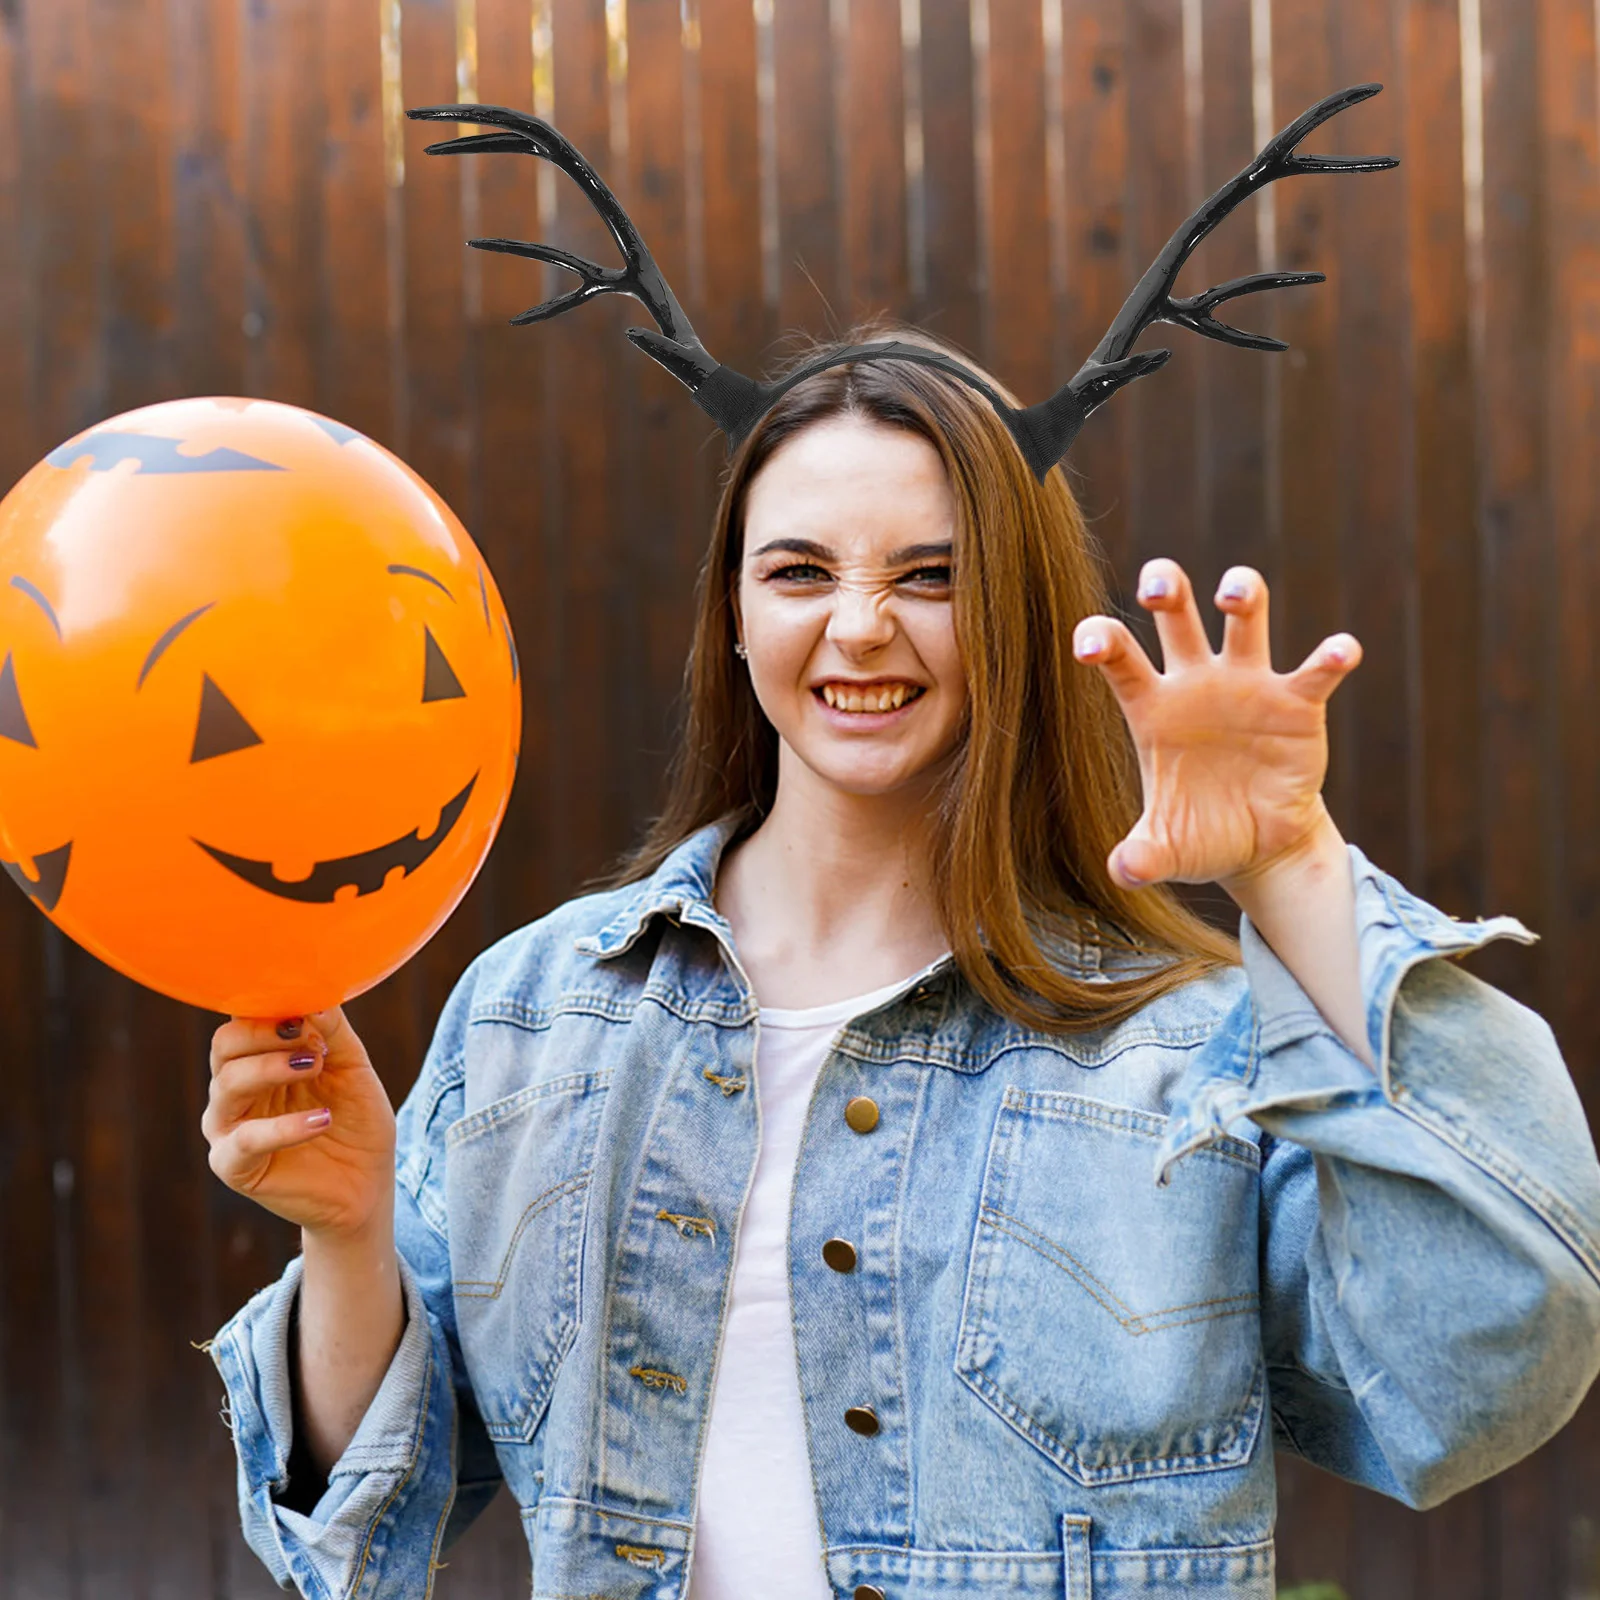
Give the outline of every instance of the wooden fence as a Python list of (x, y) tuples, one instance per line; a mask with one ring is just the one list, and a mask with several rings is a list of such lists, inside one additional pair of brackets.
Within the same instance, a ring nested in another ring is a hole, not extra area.
[[(0, 486), (72, 433), (109, 414), (182, 393), (257, 394), (318, 408), (405, 455), (465, 517), (503, 587), (523, 649), (527, 721), (521, 777), (492, 862), (446, 929), (409, 968), (353, 1008), (395, 1099), (408, 1088), (451, 980), (488, 940), (549, 908), (616, 855), (651, 809), (671, 736), (693, 584), (722, 447), (680, 388), (621, 338), (637, 307), (605, 299), (543, 329), (504, 326), (548, 291), (536, 266), (464, 251), (468, 233), (534, 236), (613, 259), (576, 190), (523, 159), (426, 160), (403, 106), (476, 98), (550, 113), (617, 188), (712, 351), (753, 372), (782, 333), (885, 307), (956, 337), (1030, 400), (1077, 367), (1177, 218), (1293, 114), (1336, 86), (1377, 78), (1388, 88), (1310, 146), (1403, 156), (1395, 174), (1287, 182), (1223, 227), (1188, 276), (1195, 285), (1272, 265), (1327, 269), (1329, 284), (1246, 305), (1245, 319), (1293, 341), (1290, 355), (1263, 358), (1164, 330), (1177, 358), (1094, 419), (1072, 458), (1084, 498), (1124, 585), (1151, 554), (1174, 554), (1205, 588), (1236, 559), (1266, 572), (1280, 666), (1341, 626), (1363, 639), (1366, 662), (1335, 700), (1330, 801), (1341, 827), (1377, 861), (1456, 915), (1514, 912), (1544, 936), (1535, 950), (1498, 943), (1472, 967), (1550, 1018), (1592, 1107), (1600, 1090), (1600, 807), (1593, 612), (1600, 594), (1600, 175), (1595, 0), (242, 0), (0, 0)], [(199, 1130), (210, 1020), (144, 993), (91, 961), (9, 892), (0, 908), (0, 1595), (241, 1600), (276, 1592), (237, 1536), (231, 1450), (202, 1340), (288, 1257), (291, 1233), (211, 1179)], [(1594, 1405), (1537, 1457), (1425, 1516), (1286, 1463), (1280, 1531), (1283, 1581), (1337, 1580), (1354, 1600), (1573, 1600), (1600, 1595), (1600, 1413)], [(440, 1577), (443, 1597), (526, 1594), (520, 1533), (504, 1496)]]

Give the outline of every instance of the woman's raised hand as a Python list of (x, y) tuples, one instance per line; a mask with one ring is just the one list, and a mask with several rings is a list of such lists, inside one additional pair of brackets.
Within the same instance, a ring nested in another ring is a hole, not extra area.
[(1175, 561), (1160, 558), (1144, 565), (1138, 599), (1154, 615), (1164, 663), (1159, 672), (1125, 624), (1105, 616), (1084, 617), (1074, 630), (1074, 655), (1102, 670), (1121, 706), (1134, 740), (1143, 780), (1143, 813), (1132, 831), (1113, 849), (1107, 865), (1118, 881), (1132, 887), (1163, 881), (1243, 883), (1295, 854), (1328, 818), (1321, 794), (1327, 766), (1326, 702), (1361, 658), (1361, 646), (1348, 632), (1329, 636), (1290, 674), (1275, 673), (1270, 658), (1267, 585), (1255, 569), (1239, 565), (1226, 571), (1214, 601), (1226, 616), (1221, 653), (1212, 652), (1187, 576)]
[(201, 1128), (210, 1145), (210, 1167), (225, 1184), (292, 1223), (329, 1236), (359, 1236), (393, 1198), (396, 1127), (393, 1109), (363, 1045), (339, 1008), (291, 1022), (234, 1018), (215, 1031), (210, 1058), (211, 1088)]

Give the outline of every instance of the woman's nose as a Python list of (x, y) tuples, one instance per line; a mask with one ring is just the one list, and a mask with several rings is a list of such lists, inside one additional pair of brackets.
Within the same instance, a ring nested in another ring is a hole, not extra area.
[(888, 642), (895, 629), (888, 602), (888, 592), (885, 588), (839, 584), (835, 592), (827, 633), (830, 641), (844, 648), (871, 649)]

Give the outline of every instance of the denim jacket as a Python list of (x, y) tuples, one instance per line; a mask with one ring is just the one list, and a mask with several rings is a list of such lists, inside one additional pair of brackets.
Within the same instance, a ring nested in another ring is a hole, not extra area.
[[(799, 1384), (828, 1583), (854, 1600), (1139, 1600), (1200, 1594), (1262, 1600), (1273, 1595), (1274, 1449), (1425, 1508), (1526, 1455), (1569, 1419), (1600, 1366), (1600, 1170), (1579, 1100), (1545, 1021), (1447, 959), (1499, 937), (1536, 938), (1512, 916), (1461, 923), (1421, 901), (1350, 845), (1372, 1071), (1340, 1041), (1246, 917), (1242, 965), (1180, 987), (1114, 1027), (1062, 1037), (1003, 1018), (968, 989), (947, 957), (899, 996), (840, 1029), (815, 1085), (794, 1175), (788, 1261)], [(408, 1327), (381, 1387), (313, 1510), (285, 1506), (292, 1423), (287, 1361), (301, 1260), (227, 1322), (210, 1346), (228, 1393), (245, 1536), (281, 1585), (317, 1598), (427, 1596), (440, 1555), (505, 1482), (521, 1508), (537, 1600), (683, 1600), (693, 1557), (697, 1484), (740, 1218), (759, 1147), (758, 1008), (711, 890), (725, 834), (713, 827), (686, 841), (647, 882), (570, 902), (479, 956), (455, 990), (397, 1128), (397, 1232)], [(1118, 972), (1088, 939), (1062, 956), (1093, 982)], [(838, 1236), (855, 1246), (853, 1272), (825, 1264), (820, 1246)], [(875, 1432), (846, 1426), (848, 1408), (868, 1408)], [(844, 1115), (852, 1098), (872, 1101), (877, 1118)]]

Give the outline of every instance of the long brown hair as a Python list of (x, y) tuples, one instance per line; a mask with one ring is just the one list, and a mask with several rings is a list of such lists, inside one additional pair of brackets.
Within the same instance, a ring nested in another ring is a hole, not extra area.
[[(1026, 1025), (1057, 1032), (1085, 1031), (1119, 1022), (1165, 991), (1239, 960), (1237, 940), (1206, 923), (1163, 885), (1127, 892), (1107, 873), (1106, 858), (1139, 817), (1137, 765), (1121, 710), (1101, 674), (1072, 658), (1071, 633), (1078, 618), (1111, 610), (1109, 589), (1075, 499), (1059, 467), (1040, 485), (987, 400), (936, 368), (889, 360), (834, 367), (791, 388), (759, 421), (727, 466), (697, 595), (697, 616), (686, 676), (687, 722), (672, 766), (664, 809), (611, 881), (622, 885), (648, 876), (684, 838), (723, 818), (745, 832), (770, 811), (777, 789), (778, 741), (734, 652), (734, 594), (742, 559), (745, 507), (752, 480), (785, 441), (822, 419), (850, 415), (913, 432), (939, 451), (956, 503), (954, 618), (970, 694), (967, 726), (939, 791), (934, 866), (938, 913), (965, 981), (995, 1009)], [(1059, 957), (1077, 942), (1144, 958), (1126, 979), (1084, 982)], [(792, 358), (794, 366), (821, 350), (888, 337), (917, 341), (977, 367), (965, 353), (915, 328), (876, 318), (831, 344), (814, 343)]]

